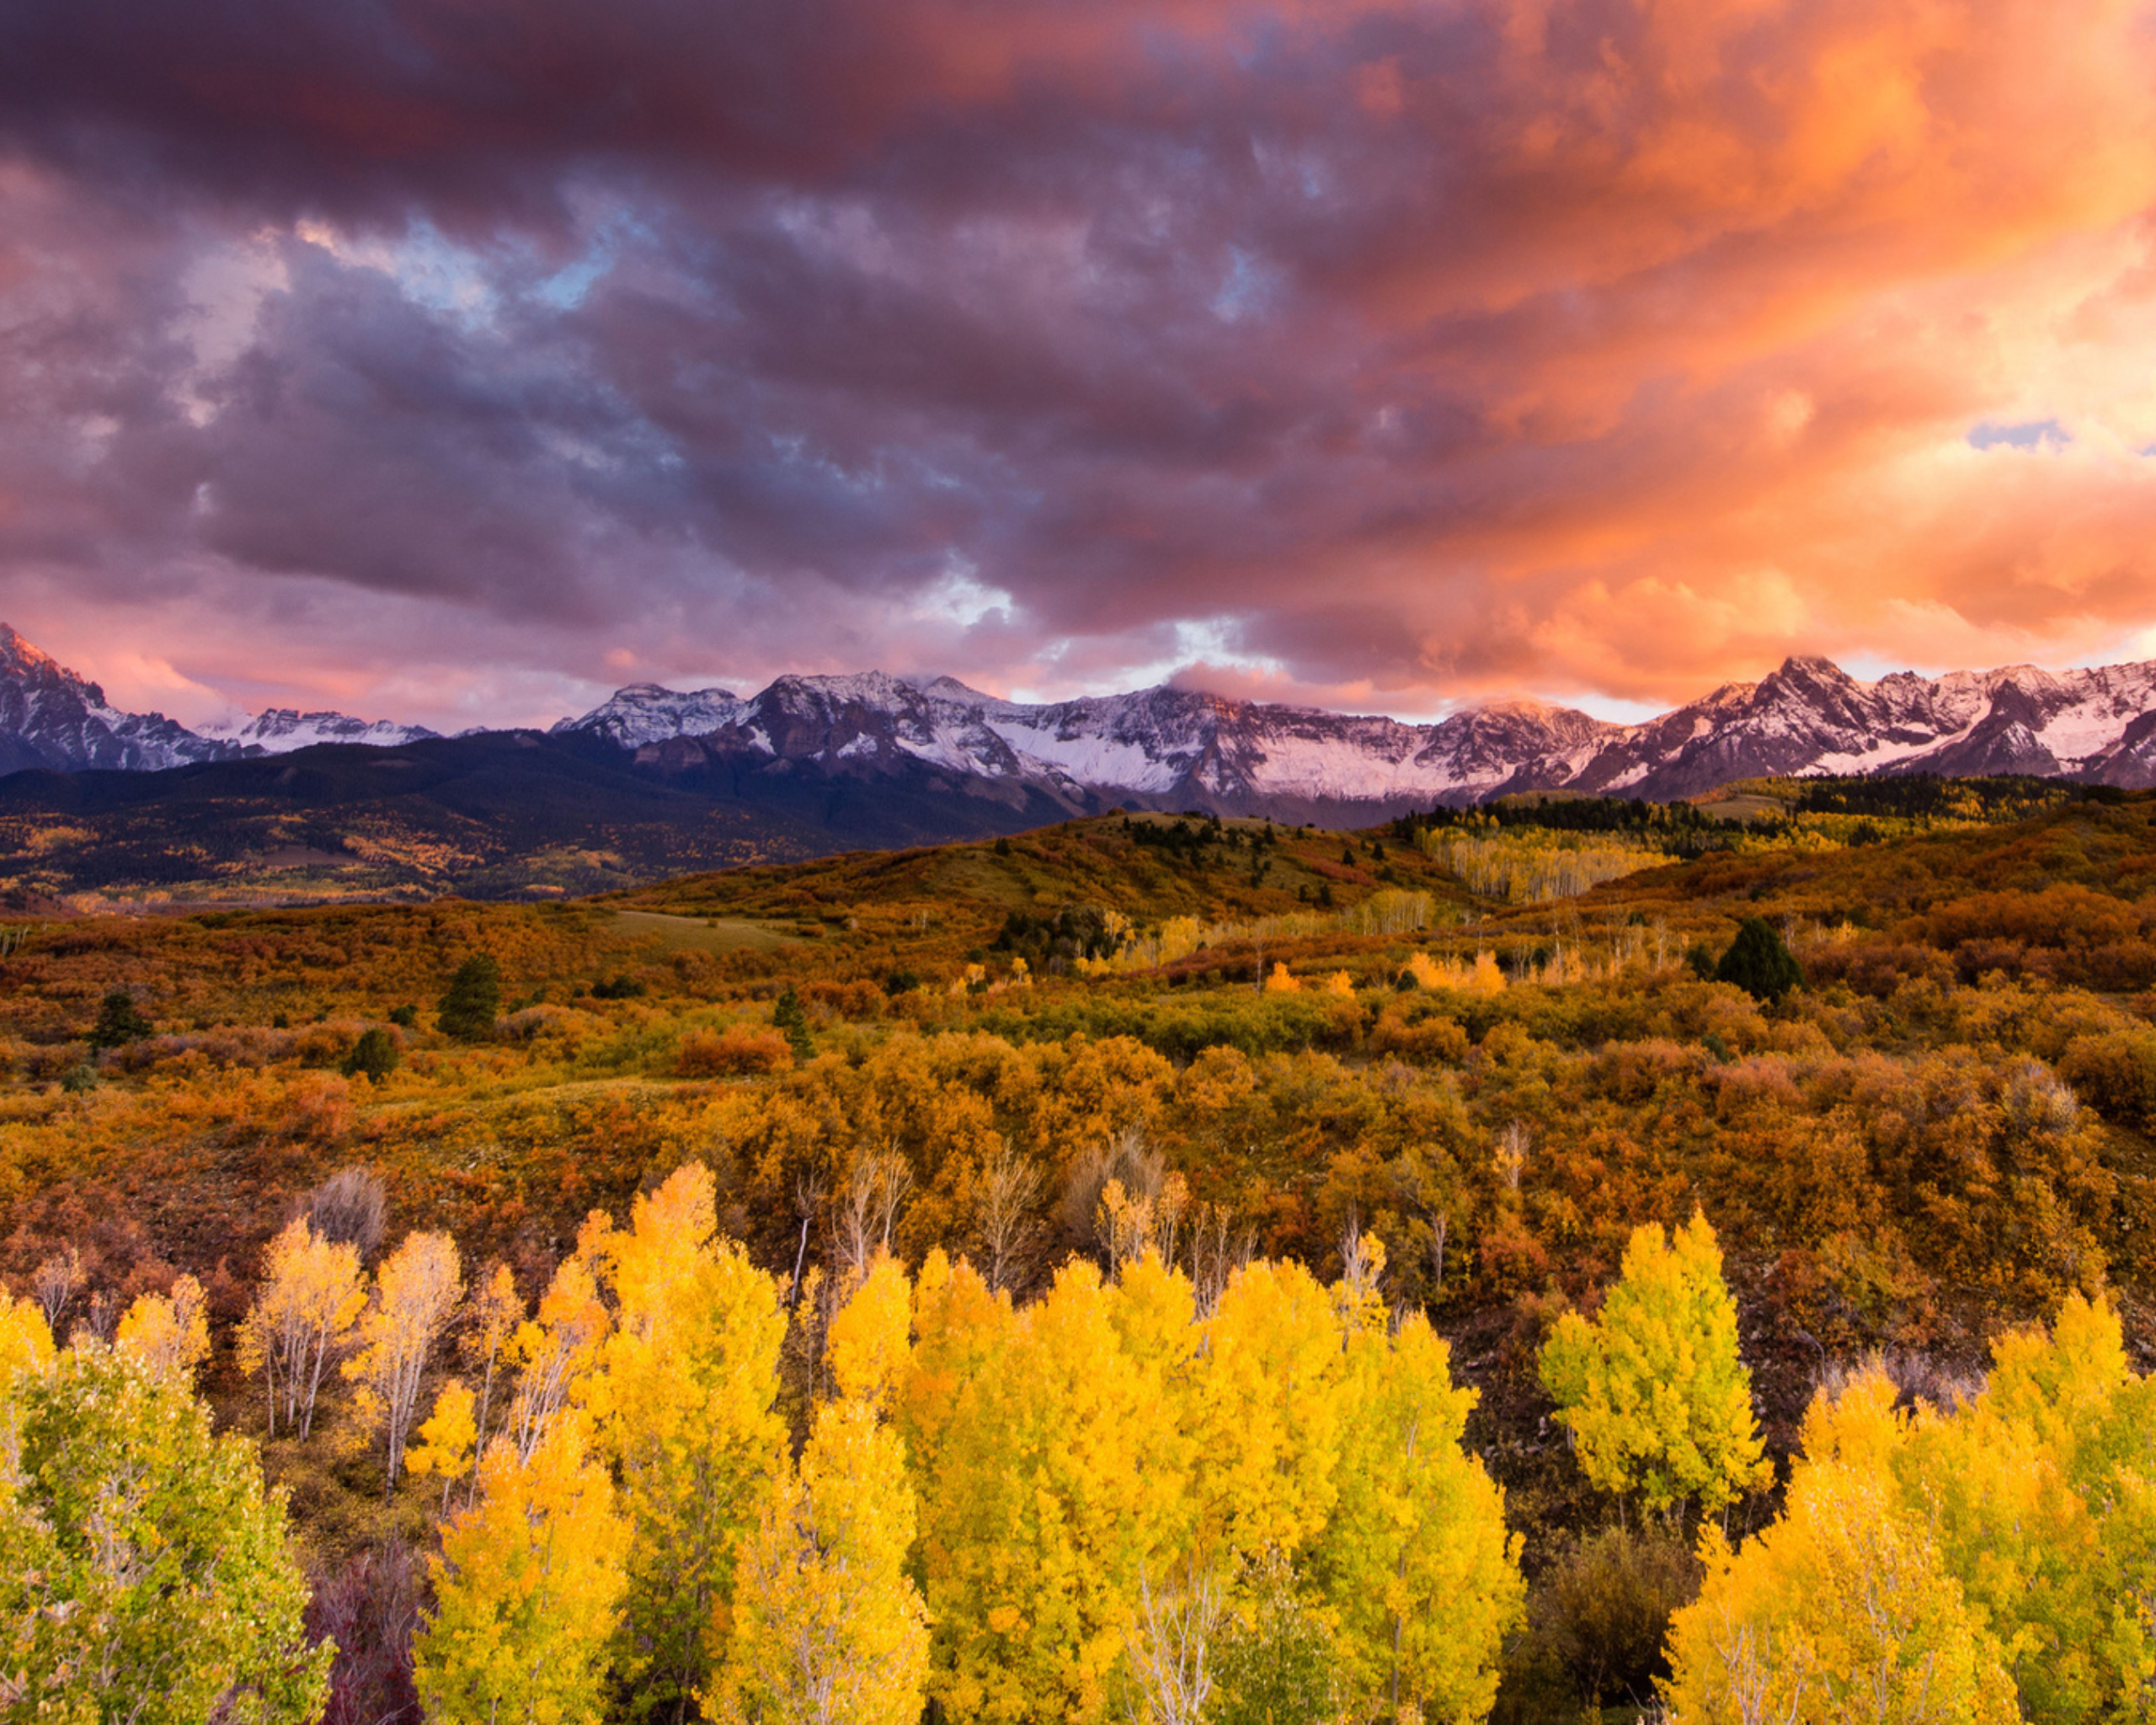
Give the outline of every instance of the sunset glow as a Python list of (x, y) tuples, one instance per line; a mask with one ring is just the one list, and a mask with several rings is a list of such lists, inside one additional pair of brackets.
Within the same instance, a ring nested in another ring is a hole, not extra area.
[(1877, 670), (2156, 658), (2156, 45), (2144, 10), (2111, 0), (1541, 0), (1252, 4), (1230, 0), (756, 0), (722, 7), (336, 0), (295, 10), (253, 1), (18, 0), (0, 34), (0, 615), (122, 700), (189, 718), (278, 702), (456, 724), (547, 720), (633, 680), (751, 687), (783, 670), (930, 671), (1037, 698), (1163, 681), (1401, 714), (1519, 689), (1617, 713), (1672, 704), (1804, 652)]

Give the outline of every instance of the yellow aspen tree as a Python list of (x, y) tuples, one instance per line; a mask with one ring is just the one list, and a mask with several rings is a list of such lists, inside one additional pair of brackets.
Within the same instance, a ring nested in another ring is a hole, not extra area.
[(190, 1274), (178, 1276), (168, 1295), (145, 1294), (137, 1299), (121, 1318), (115, 1336), (115, 1347), (136, 1358), (152, 1371), (171, 1375), (191, 1390), (195, 1370), (210, 1350), (205, 1293), (199, 1281)]
[(1295, 1559), (1325, 1526), (1333, 1509), (1341, 1433), (1338, 1386), (1343, 1350), (1331, 1295), (1299, 1264), (1258, 1260), (1241, 1268), (1230, 1279), (1204, 1329), (1205, 1352), (1193, 1388), (1202, 1538), (1222, 1568), (1272, 1549)]
[(1667, 1238), (1658, 1224), (1636, 1229), (1624, 1254), (1621, 1273), (1593, 1322), (1570, 1311), (1561, 1319), (1540, 1357), (1540, 1376), (1576, 1440), (1581, 1465), (1593, 1485), (1614, 1493), (1638, 1493), (1650, 1510), (1666, 1511), (1689, 1498), (1714, 1509), (1772, 1477), (1754, 1421), (1749, 1374), (1740, 1356), (1736, 1307), (1722, 1276), (1720, 1248), (1703, 1214), (1695, 1213), (1689, 1223)]
[(334, 1645), (309, 1645), (302, 1621), (308, 1589), (287, 1525), (284, 1492), (265, 1490), (256, 1445), (237, 1434), (215, 1435), (210, 1415), (174, 1372), (151, 1370), (136, 1357), (88, 1338), (11, 1381), (0, 1403), (0, 1717), (82, 1724), (197, 1725), (213, 1718), (260, 1725), (307, 1725), (322, 1717)]
[(422, 1377), (435, 1346), (451, 1321), (463, 1292), (461, 1263), (456, 1247), (446, 1233), (413, 1232), (382, 1265), (372, 1299), (359, 1321), (355, 1338), (358, 1351), (343, 1367), (344, 1375), (360, 1386), (355, 1412), (361, 1424), (380, 1426), (386, 1442), (386, 1494), (392, 1492), (403, 1466), (407, 1436), (416, 1414)]
[(992, 1289), (985, 1276), (963, 1258), (954, 1266), (940, 1248), (928, 1253), (914, 1289), (915, 1334), (908, 1365), (894, 1405), (893, 1419), (906, 1447), (909, 1469), (921, 1495), (921, 1526), (924, 1551), (937, 1541), (940, 1500), (934, 1484), (942, 1476), (945, 1441), (955, 1422), (962, 1426), (976, 1386), (985, 1375), (1000, 1371), (1017, 1324), (1009, 1295)]
[(1502, 1493), (1460, 1444), (1475, 1394), (1450, 1382), (1448, 1345), (1417, 1313), (1390, 1334), (1380, 1309), (1374, 1322), (1351, 1288), (1341, 1288), (1344, 1346), (1337, 1503), (1313, 1552), (1313, 1574), (1340, 1624), (1334, 1647), (1340, 1682), (1367, 1717), (1412, 1707), (1428, 1721), (1482, 1720), (1494, 1701), (1503, 1638), (1524, 1620), (1524, 1587), (1518, 1567), (1519, 1537), (1506, 1533)]
[(2028, 1718), (2061, 1722), (2132, 1715), (2147, 1708), (2156, 1670), (2155, 1623), (2135, 1594), (2148, 1593), (2152, 1445), (2145, 1432), (2150, 1402), (2130, 1370), (2116, 1310), (2072, 1294), (2051, 1327), (2009, 1333), (1993, 1346), (1993, 1368), (1985, 1391), (1950, 1417), (1921, 1407), (1892, 1461), (1901, 1503), (1925, 1518), (1978, 1621), (1998, 1638)]
[(934, 1626), (929, 1687), (949, 1717), (982, 1717), (977, 1641), (984, 1628), (978, 1613), (968, 1613), (976, 1567), (991, 1553), (987, 1528), (1001, 1528), (1012, 1483), (991, 1457), (984, 1432), (1003, 1430), (982, 1408), (985, 1398), (1001, 1408), (994, 1387), (1006, 1377), (1018, 1327), (1008, 1293), (995, 1291), (965, 1259), (953, 1266), (939, 1249), (929, 1253), (915, 1284), (914, 1343), (893, 1413), (918, 1498), (917, 1572)]
[(1908, 1423), (1894, 1413), (1895, 1387), (1876, 1372), (1814, 1403), (1802, 1427), (1803, 1460), (1794, 1474), (1783, 1519), (1733, 1552), (1712, 1523), (1701, 1536), (1707, 1574), (1698, 1599), (1673, 1616), (1668, 1644), (1672, 1672), (1663, 1690), (1672, 1725), (1742, 1725), (1768, 1719), (1831, 1725), (1859, 1719), (1919, 1725), (2007, 1725), (2022, 1717), (1997, 1642), (1972, 1611), (1925, 1518), (1899, 1503), (1891, 1470), (1908, 1436)]
[(1217, 1578), (1198, 1570), (1167, 1577), (1156, 1584), (1149, 1573), (1141, 1572), (1138, 1605), (1123, 1638), (1128, 1681), (1135, 1698), (1126, 1705), (1136, 1725), (1204, 1725), (1219, 1685), (1217, 1649), (1214, 1643), (1225, 1616), (1224, 1589)]
[(636, 1202), (628, 1229), (606, 1236), (604, 1267), (618, 1302), (614, 1322), (577, 1395), (596, 1418), (599, 1448), (616, 1468), (632, 1538), (618, 1667), (635, 1717), (686, 1718), (691, 1696), (708, 1683), (714, 1652), (723, 1653), (738, 1548), (760, 1495), (783, 1463), (786, 1431), (775, 1406), (785, 1322), (776, 1281), (755, 1268), (735, 1244), (715, 1239), (713, 1183), (707, 1169), (692, 1164)]
[[(918, 1474), (925, 1498), (921, 1573), (935, 1628), (934, 1690), (949, 1715), (990, 1720), (1101, 1719), (1107, 1711), (1145, 1577), (1162, 1578), (1187, 1543), (1189, 1440), (1182, 1426), (1182, 1391), (1175, 1374), (1189, 1358), (1194, 1299), (1187, 1280), (1149, 1257), (1127, 1268), (1124, 1287), (1109, 1288), (1091, 1263), (1067, 1264), (1041, 1301), (1011, 1318), (964, 1265), (941, 1288), (925, 1288), (915, 1369), (924, 1379), (955, 1379), (956, 1396), (933, 1429), (934, 1465)], [(990, 1357), (969, 1360), (951, 1338), (950, 1309), (986, 1306), (1006, 1338)], [(919, 1381), (900, 1399), (909, 1408), (931, 1399)]]
[(466, 1358), (477, 1370), (480, 1381), (475, 1414), (475, 1442), (483, 1450), (488, 1439), (496, 1383), (515, 1337), (527, 1315), (509, 1266), (497, 1260), (474, 1283), (467, 1303), (462, 1350)]
[(34, 1300), (13, 1298), (0, 1286), (0, 1395), (4, 1395), (18, 1378), (42, 1370), (52, 1362), (55, 1350), (49, 1325), (40, 1307)]
[(2108, 1604), (2108, 1621), (2095, 1641), (2104, 1664), (2105, 1701), (2117, 1715), (2130, 1715), (2136, 1705), (2150, 1711), (2156, 1680), (2156, 1377), (2136, 1377), (2118, 1390), (2101, 1420), (2083, 1434), (2068, 1464), (2086, 1501), (2100, 1509), (2100, 1566), (2091, 1566)]
[(732, 1725), (917, 1725), (923, 1705), (930, 1637), (922, 1603), (905, 1568), (915, 1525), (915, 1504), (899, 1440), (866, 1402), (847, 1397), (820, 1407), (798, 1467), (782, 1467), (739, 1554), (728, 1652), (714, 1693), (702, 1697), (707, 1711)]
[(519, 1325), (508, 1351), (520, 1365), (518, 1385), (504, 1427), (521, 1455), (531, 1456), (550, 1423), (568, 1404), (579, 1382), (593, 1367), (611, 1327), (611, 1316), (602, 1301), (588, 1245), (603, 1244), (604, 1232), (587, 1224), (578, 1251), (561, 1263), (541, 1299), (535, 1318)]
[(589, 1455), (587, 1420), (573, 1407), (552, 1416), (527, 1455), (504, 1435), (492, 1442), (481, 1462), (478, 1498), (443, 1527), (441, 1551), (429, 1562), (436, 1602), (414, 1643), (414, 1680), (429, 1721), (441, 1725), (577, 1725), (599, 1719), (607, 1685), (607, 1650), (616, 1634), (629, 1535), (606, 1469)]
[(1007, 1639), (1021, 1616), (1014, 1600), (1026, 1557), (1014, 1537), (1019, 1500), (1025, 1488), (1018, 1475), (1017, 1398), (1011, 1387), (1025, 1320), (964, 1261), (950, 1266), (937, 1252), (924, 1265), (916, 1295), (916, 1338), (896, 1413), (919, 1496), (919, 1573), (933, 1627), (931, 1689), (948, 1717), (994, 1719), (1018, 1717), (1023, 1705), (1011, 1699)]
[(274, 1437), (281, 1410), (284, 1425), (307, 1437), (320, 1385), (333, 1361), (341, 1354), (366, 1301), (358, 1252), (352, 1244), (330, 1242), (316, 1234), (304, 1217), (289, 1224), (270, 1244), (257, 1299), (240, 1327), (238, 1355), (243, 1372), (262, 1371), (269, 1395), (270, 1433)]
[(880, 1413), (888, 1412), (906, 1370), (910, 1349), (911, 1287), (902, 1266), (880, 1249), (874, 1256), (859, 1287), (832, 1318), (826, 1343), (834, 1386), (841, 1398), (860, 1401)]
[(459, 1378), (451, 1378), (438, 1393), (431, 1414), (418, 1428), (419, 1442), (407, 1453), (406, 1462), (409, 1472), (416, 1476), (438, 1475), (443, 1481), (441, 1514), (447, 1516), (449, 1495), (455, 1481), (470, 1473), (477, 1450), (478, 1434), (475, 1397)]

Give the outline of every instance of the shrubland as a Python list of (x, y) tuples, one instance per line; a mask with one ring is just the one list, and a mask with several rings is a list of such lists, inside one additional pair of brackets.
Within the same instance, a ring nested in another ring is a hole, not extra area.
[[(1346, 834), (1186, 817), (1111, 816), (979, 844), (737, 870), (570, 904), (379, 905), (33, 922), (0, 960), (0, 1279), (97, 1374), (157, 1354), (281, 1493), (313, 1635), (335, 1634), (329, 1717), (464, 1717), (545, 1701), (504, 1673), (543, 1669), (568, 1717), (798, 1717), (771, 1670), (853, 1673), (842, 1717), (1109, 1717), (1229, 1720), (1292, 1704), (1358, 1717), (1545, 1718), (1664, 1704), (1679, 1718), (1831, 1717), (1862, 1653), (1876, 1688), (1937, 1647), (1961, 1715), (2084, 1719), (2131, 1705), (2148, 1650), (2132, 1413), (2151, 1351), (2151, 1128), (2156, 1128), (2156, 804), (1937, 786), (1892, 798), (1802, 788), (1748, 825), (1572, 804)], [(2020, 1503), (2081, 1557), (2001, 1557), (1991, 1519)], [(1886, 1589), (1865, 1643), (1833, 1613), (1854, 1585)]]

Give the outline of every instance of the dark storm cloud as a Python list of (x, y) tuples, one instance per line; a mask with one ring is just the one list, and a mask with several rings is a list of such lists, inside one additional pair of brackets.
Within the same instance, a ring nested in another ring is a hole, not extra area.
[[(2117, 379), (2155, 320), (2140, 211), (2156, 188), (2145, 45), (2116, 6), (1956, 6), (1944, 0), (1293, 5), (1003, 0), (322, 3), (22, 0), (0, 15), (0, 555), (18, 624), (84, 638), (83, 606), (124, 652), (226, 687), (254, 684), (248, 656), (289, 660), (297, 686), (389, 690), (410, 658), (583, 680), (881, 663), (1064, 687), (1223, 653), (1340, 699), (1421, 699), (1507, 683), (1673, 697), (1795, 648), (1980, 659), (2098, 640), (2146, 622), (2147, 446), (2156, 409)], [(2049, 420), (2064, 430), (2042, 447), (1972, 448), (1972, 425)]]

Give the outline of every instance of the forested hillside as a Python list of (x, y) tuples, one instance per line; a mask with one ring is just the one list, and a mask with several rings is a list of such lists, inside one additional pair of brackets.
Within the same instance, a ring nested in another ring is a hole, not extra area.
[[(1481, 1719), (1822, 1717), (1853, 1682), (1951, 1717), (2132, 1717), (2156, 1665), (2156, 1536), (2142, 1374), (2156, 1364), (2156, 798), (1913, 781), (1887, 798), (1762, 781), (1694, 809), (1572, 799), (1337, 833), (1246, 820), (1113, 814), (974, 844), (737, 869), (566, 904), (380, 905), (23, 921), (0, 931), (0, 1398), (24, 1458), (0, 1547), (50, 1590), (68, 1576), (66, 1468), (122, 1465), (176, 1430), (223, 1482), (200, 1516), (245, 1519), (269, 1653), (234, 1653), (208, 1683), (251, 1685), (279, 1718), (542, 1717), (1028, 1720)], [(91, 1694), (50, 1591), (0, 1645), (0, 1694)]]

